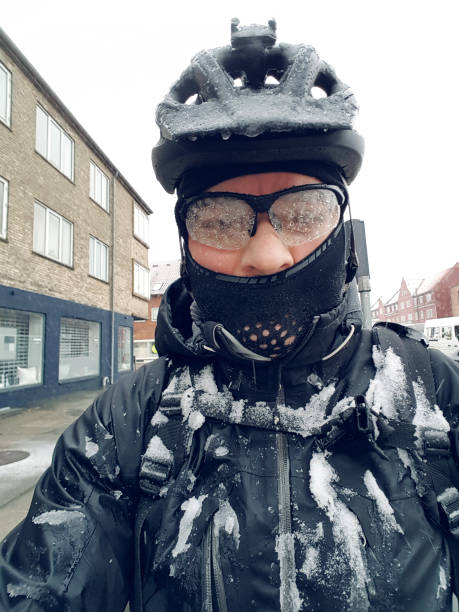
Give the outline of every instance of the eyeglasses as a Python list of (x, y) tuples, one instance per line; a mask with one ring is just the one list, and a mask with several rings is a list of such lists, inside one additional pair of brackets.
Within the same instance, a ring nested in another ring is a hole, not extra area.
[(290, 246), (297, 246), (327, 235), (338, 225), (342, 208), (347, 200), (343, 191), (335, 185), (317, 184), (308, 184), (293, 187), (270, 194), (259, 196), (229, 192), (207, 192), (191, 198), (178, 199), (177, 207), (178, 217), (186, 226), (189, 236), (194, 240), (211, 247), (228, 250), (237, 250), (244, 247), (257, 230), (257, 213), (267, 212), (272, 225), (285, 245)]

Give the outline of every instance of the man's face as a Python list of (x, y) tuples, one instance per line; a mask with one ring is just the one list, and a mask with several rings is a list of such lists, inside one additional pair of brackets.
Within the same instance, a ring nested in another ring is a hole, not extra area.
[[(194, 260), (205, 268), (224, 274), (246, 277), (266, 275), (271, 275), (287, 269), (303, 259), (317, 248), (325, 239), (329, 233), (320, 236), (311, 241), (295, 246), (288, 246), (283, 243), (270, 221), (267, 213), (257, 213), (257, 230), (254, 236), (249, 239), (245, 246), (237, 250), (226, 250), (205, 245), (189, 237), (189, 250)], [(247, 175), (226, 180), (206, 190), (256, 195), (265, 195), (296, 186), (309, 184), (320, 183), (316, 178), (296, 173), (284, 172), (274, 172), (259, 174)]]

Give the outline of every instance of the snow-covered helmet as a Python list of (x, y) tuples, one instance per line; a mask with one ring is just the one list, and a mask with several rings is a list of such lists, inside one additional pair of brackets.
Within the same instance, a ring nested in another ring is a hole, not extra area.
[[(151, 153), (157, 178), (167, 192), (172, 193), (182, 175), (189, 170), (235, 163), (269, 163), (281, 161), (323, 161), (339, 167), (349, 184), (360, 170), (364, 148), (363, 138), (351, 127), (358, 108), (353, 92), (336, 76), (333, 69), (319, 58), (314, 48), (306, 45), (276, 44), (276, 24), (274, 20), (269, 21), (268, 26), (256, 25), (240, 27), (237, 18), (231, 22), (231, 45), (203, 51), (197, 54), (157, 108), (156, 121), (160, 129), (160, 140)], [(312, 88), (320, 88), (325, 95), (319, 98), (314, 97)]]

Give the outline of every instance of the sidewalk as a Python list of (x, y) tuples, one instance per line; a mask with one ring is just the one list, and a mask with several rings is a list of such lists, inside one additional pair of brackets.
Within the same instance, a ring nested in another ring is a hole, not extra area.
[[(14, 409), (0, 413), (0, 541), (19, 522), (25, 517), (31, 500), (35, 484), (43, 472), (50, 464), (53, 450), (56, 440), (66, 427), (74, 421), (92, 402), (102, 392), (102, 388), (41, 400), (24, 408)], [(25, 458), (10, 463), (6, 463), (11, 459), (22, 456)]]

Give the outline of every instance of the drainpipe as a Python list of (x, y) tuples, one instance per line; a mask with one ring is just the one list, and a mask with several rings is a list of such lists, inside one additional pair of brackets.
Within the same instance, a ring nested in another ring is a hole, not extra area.
[(112, 222), (111, 233), (111, 240), (112, 244), (111, 253), (111, 292), (110, 297), (111, 319), (111, 354), (110, 377), (111, 384), (114, 384), (114, 374), (115, 376), (114, 367), (115, 345), (115, 255), (116, 241), (115, 218), (115, 181), (118, 177), (118, 170), (111, 176), (111, 196), (110, 201)]

